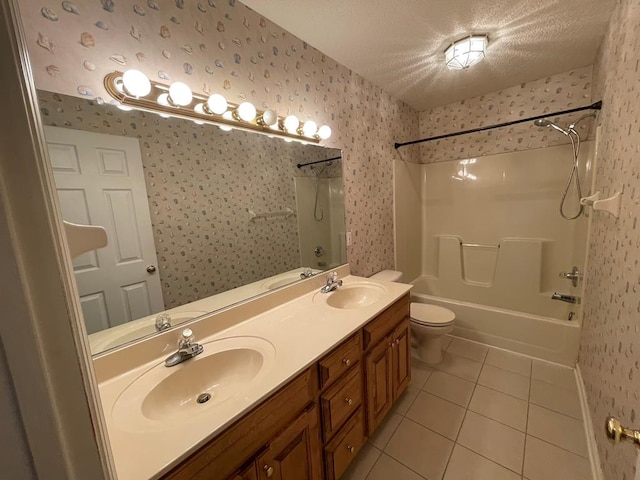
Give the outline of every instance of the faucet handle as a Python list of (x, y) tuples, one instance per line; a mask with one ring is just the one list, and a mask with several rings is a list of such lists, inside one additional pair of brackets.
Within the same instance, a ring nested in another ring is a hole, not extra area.
[(330, 273), (329, 274), (327, 277), (327, 283), (334, 283), (337, 279), (338, 274), (336, 273), (338, 272), (334, 271)]
[(178, 341), (178, 348), (180, 349), (189, 346), (194, 338), (194, 336), (193, 331), (189, 328), (185, 328), (181, 333), (181, 335)]

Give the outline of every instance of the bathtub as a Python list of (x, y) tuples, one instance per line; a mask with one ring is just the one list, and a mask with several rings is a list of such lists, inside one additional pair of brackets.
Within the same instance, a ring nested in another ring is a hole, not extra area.
[(433, 304), (447, 308), (455, 313), (456, 319), (453, 335), (550, 361), (573, 367), (577, 362), (580, 334), (580, 325), (578, 321), (569, 321), (487, 306), (431, 295), (425, 291), (425, 284), (416, 278), (411, 294), (412, 302)]

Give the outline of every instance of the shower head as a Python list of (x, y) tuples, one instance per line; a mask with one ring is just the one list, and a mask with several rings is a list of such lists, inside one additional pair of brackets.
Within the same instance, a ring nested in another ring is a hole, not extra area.
[(571, 135), (569, 131), (562, 128), (550, 121), (545, 119), (539, 119), (534, 121), (534, 124), (539, 127), (550, 127), (568, 136)]

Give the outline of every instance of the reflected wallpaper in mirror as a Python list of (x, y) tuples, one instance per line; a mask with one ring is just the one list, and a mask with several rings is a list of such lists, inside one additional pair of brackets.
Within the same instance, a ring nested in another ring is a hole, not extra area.
[(112, 106), (40, 90), (39, 99), (47, 143), (64, 221), (78, 224), (103, 226), (107, 230), (108, 246), (76, 256), (73, 261), (85, 322), (94, 354), (298, 280), (307, 268), (315, 273), (346, 263), (344, 203), (341, 160), (300, 167), (296, 164), (340, 157), (340, 151), (239, 131), (223, 131), (217, 127), (135, 111), (124, 112)]

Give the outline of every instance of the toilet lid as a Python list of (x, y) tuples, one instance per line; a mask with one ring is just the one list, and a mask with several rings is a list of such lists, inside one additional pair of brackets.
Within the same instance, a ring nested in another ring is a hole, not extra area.
[(410, 315), (413, 322), (425, 325), (433, 325), (444, 326), (452, 323), (455, 319), (455, 314), (451, 311), (443, 307), (422, 303), (411, 303), (410, 308)]

